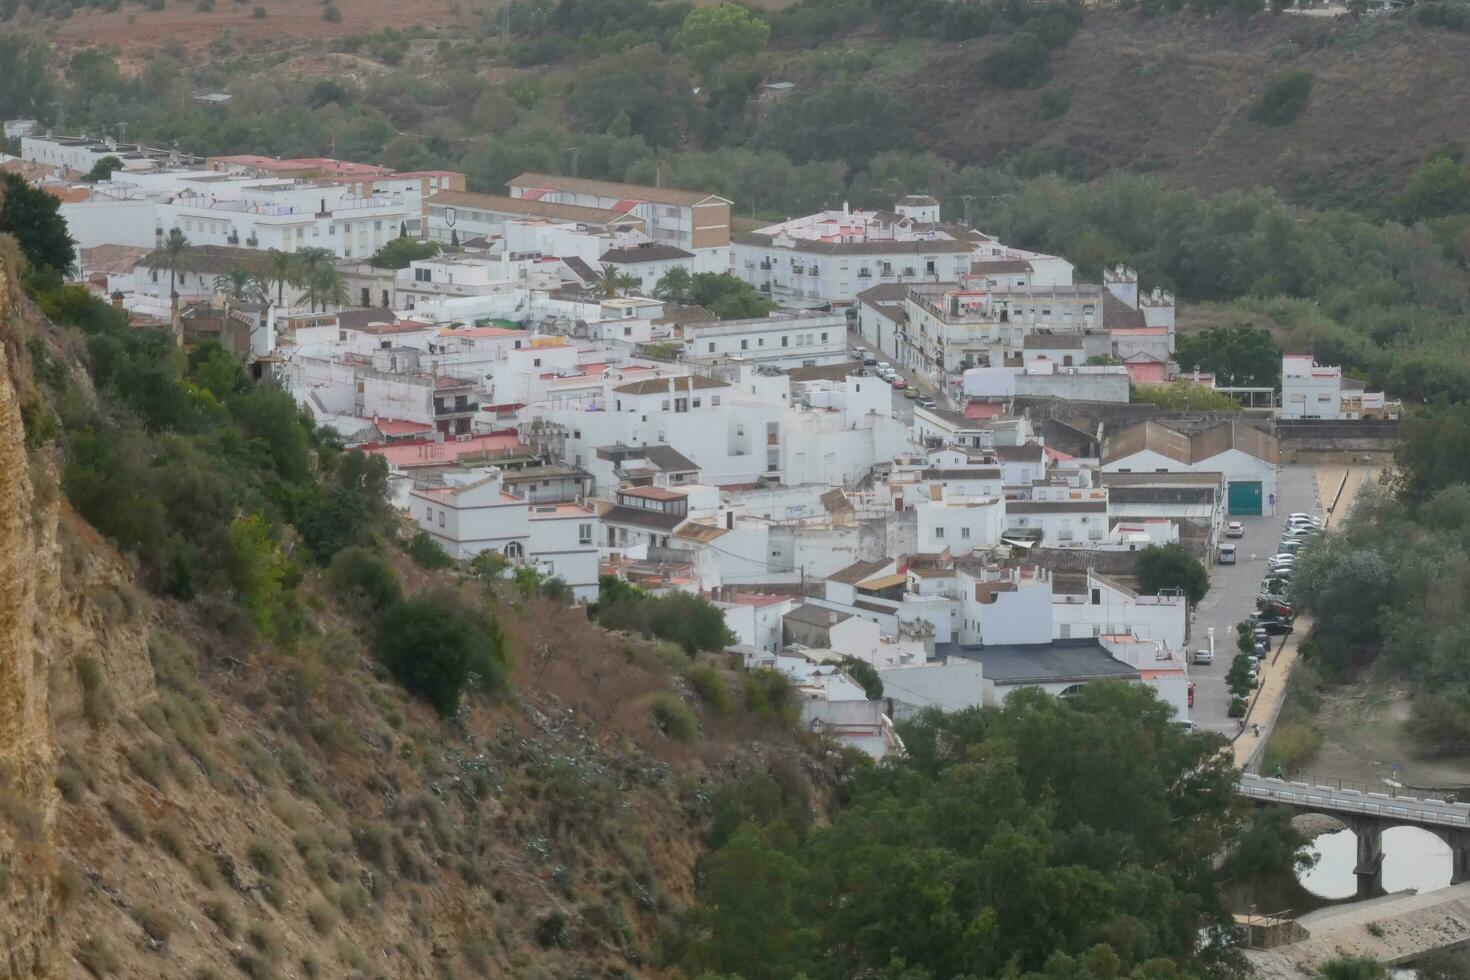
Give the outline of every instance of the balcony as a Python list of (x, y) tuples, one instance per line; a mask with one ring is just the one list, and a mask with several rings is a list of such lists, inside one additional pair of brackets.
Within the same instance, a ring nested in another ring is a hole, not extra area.
[(862, 269), (857, 272), (857, 278), (862, 279), (872, 278), (872, 274), (870, 270)]
[(773, 268), (773, 264), (768, 260), (762, 260), (757, 267), (763, 271), (769, 271)]

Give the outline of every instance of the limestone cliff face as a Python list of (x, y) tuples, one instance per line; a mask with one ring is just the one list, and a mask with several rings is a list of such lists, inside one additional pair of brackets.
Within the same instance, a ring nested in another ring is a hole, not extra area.
[(123, 591), (134, 596), (125, 567), (112, 551), (74, 518), (65, 521), (74, 547), (63, 549), (59, 530), (64, 520), (53, 465), (47, 458), (32, 460), (27, 450), (21, 412), (22, 398), (35, 389), (28, 375), (24, 342), (27, 315), (12, 272), (0, 253), (0, 980), (54, 976), (57, 902), (52, 828), (58, 802), (54, 779), (57, 726), (74, 725), (83, 699), (78, 666), (91, 657), (88, 670), (108, 681), (119, 702), (146, 696), (152, 685), (144, 626), (135, 614), (118, 623), (106, 611), (121, 605)]

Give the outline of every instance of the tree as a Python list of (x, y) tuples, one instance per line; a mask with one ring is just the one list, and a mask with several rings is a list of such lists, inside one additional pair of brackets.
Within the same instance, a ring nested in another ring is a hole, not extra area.
[(1225, 678), (1228, 690), (1234, 697), (1243, 698), (1249, 693), (1254, 669), (1250, 655), (1243, 653), (1235, 655)]
[(1436, 155), (1419, 166), (1409, 178), (1404, 189), (1396, 199), (1396, 207), (1405, 220), (1412, 221), (1439, 217), (1452, 214), (1470, 212), (1470, 169), (1446, 155)]
[(430, 258), (440, 253), (441, 247), (439, 243), (431, 241), (417, 241), (401, 235), (384, 244), (370, 260), (370, 264), (375, 268), (392, 269), (407, 269), (412, 261)]
[(262, 275), (263, 282), (274, 285), (276, 292), (276, 305), (283, 305), (283, 293), (285, 285), (289, 284), (295, 286), (300, 284), (300, 265), (295, 255), (272, 248), (266, 254)]
[(143, 260), (144, 267), (156, 272), (167, 272), (169, 277), (172, 320), (177, 324), (179, 296), (176, 287), (178, 276), (192, 270), (195, 266), (196, 261), (192, 243), (178, 228), (173, 228), (158, 247)]
[(1179, 336), (1176, 356), (1181, 369), (1186, 372), (1199, 371), (1213, 374), (1217, 383), (1228, 387), (1278, 387), (1280, 382), (1281, 350), (1267, 330), (1245, 323), (1227, 327), (1212, 327), (1196, 334)]
[(340, 270), (329, 264), (323, 264), (316, 267), (309, 272), (305, 282), (305, 297), (314, 312), (319, 304), (324, 313), (329, 307), (342, 307), (348, 305), (350, 300), (345, 280)]
[(595, 292), (604, 297), (611, 298), (627, 292), (632, 277), (620, 271), (614, 266), (604, 263), (595, 274), (591, 284)]
[(774, 307), (771, 303), (760, 296), (750, 284), (730, 273), (695, 273), (691, 280), (690, 297), (695, 304), (706, 307), (722, 319), (744, 319), (764, 316)]
[(91, 169), (82, 179), (88, 182), (103, 182), (109, 180), (113, 172), (124, 167), (122, 162), (117, 156), (107, 155), (97, 160)]
[(866, 697), (870, 700), (878, 700), (883, 697), (884, 689), (882, 681), (876, 669), (868, 662), (849, 656), (844, 656), (841, 661), (841, 665), (851, 678), (863, 687)]
[(503, 686), (506, 674), (505, 652), (496, 641), (502, 634), (482, 617), (449, 592), (436, 592), (397, 601), (388, 607), (381, 616), (374, 648), (376, 656), (404, 687), (427, 702), (445, 718), (457, 713), (462, 691), (473, 677), (482, 689), (493, 692)]
[(692, 288), (692, 275), (685, 266), (673, 266), (657, 282), (654, 289), (654, 295), (659, 298), (676, 302), (681, 302), (689, 298)]
[(216, 292), (236, 301), (253, 302), (262, 302), (265, 298), (265, 287), (254, 272), (238, 264), (215, 277), (213, 285)]
[(71, 269), (75, 260), (75, 252), (65, 221), (59, 214), (60, 199), (29, 185), (19, 174), (0, 172), (0, 233), (8, 233), (16, 239), (27, 262), (36, 270), (51, 270), (60, 275)]
[(1149, 546), (1139, 553), (1137, 575), (1140, 593), (1151, 595), (1157, 594), (1165, 589), (1180, 589), (1191, 604), (1197, 604), (1210, 589), (1208, 575), (1203, 565), (1181, 544), (1168, 544), (1161, 546)]
[[(779, 101), (766, 113), (756, 137), (759, 145), (783, 151), (798, 165), (817, 160), (842, 160), (851, 174), (865, 169), (870, 159), (896, 145), (906, 145), (913, 137), (913, 110), (888, 89), (869, 84), (831, 84), (810, 92), (797, 92)], [(803, 206), (809, 211), (819, 201), (806, 201)]]
[(1051, 77), (1050, 52), (1046, 44), (1035, 34), (1023, 31), (1011, 35), (1004, 46), (981, 59), (979, 73), (982, 80), (996, 86), (1006, 88), (1034, 88), (1045, 84)]
[(1276, 78), (1252, 106), (1249, 112), (1250, 121), (1269, 126), (1282, 126), (1293, 122), (1306, 105), (1310, 97), (1312, 82), (1311, 74), (1303, 71), (1295, 71)]
[(753, 15), (746, 7), (727, 2), (719, 5), (699, 8), (691, 11), (673, 37), (674, 48), (686, 57), (702, 75), (707, 77), (723, 62), (736, 55), (756, 53), (764, 47), (770, 35), (770, 22)]

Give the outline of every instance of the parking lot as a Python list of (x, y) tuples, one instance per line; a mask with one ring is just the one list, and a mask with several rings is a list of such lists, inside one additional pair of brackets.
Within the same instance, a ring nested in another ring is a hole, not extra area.
[[(1230, 542), (1237, 545), (1237, 564), (1210, 567), (1211, 589), (1195, 609), (1191, 623), (1189, 644), (1191, 651), (1208, 645), (1208, 629), (1215, 628), (1216, 654), (1212, 665), (1190, 665), (1190, 676), (1196, 685), (1196, 701), (1190, 717), (1203, 729), (1235, 734), (1239, 723), (1227, 716), (1229, 696), (1223, 679), (1237, 651), (1235, 625), (1252, 613), (1269, 558), (1276, 553), (1288, 514), (1299, 511), (1322, 516), (1324, 508), (1318, 497), (1315, 467), (1288, 465), (1279, 470), (1277, 482), (1277, 517), (1230, 517), (1244, 524), (1245, 536)], [(1283, 638), (1272, 637), (1273, 651)]]

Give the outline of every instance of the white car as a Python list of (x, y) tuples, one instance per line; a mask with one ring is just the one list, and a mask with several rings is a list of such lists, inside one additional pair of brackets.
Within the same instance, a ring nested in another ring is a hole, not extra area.
[(1303, 512), (1294, 512), (1288, 516), (1288, 522), (1307, 522), (1321, 524), (1321, 519), (1311, 514)]
[(1228, 538), (1242, 538), (1245, 534), (1243, 523), (1238, 521), (1232, 521), (1227, 523), (1224, 535)]

